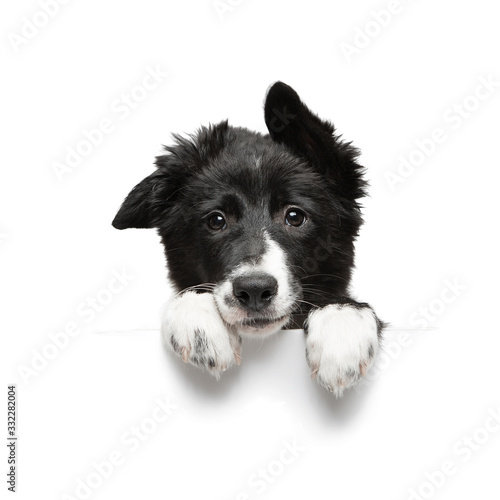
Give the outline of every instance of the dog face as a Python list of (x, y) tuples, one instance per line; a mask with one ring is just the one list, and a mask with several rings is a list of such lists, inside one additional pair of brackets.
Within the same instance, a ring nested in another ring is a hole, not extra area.
[(189, 138), (175, 136), (176, 144), (165, 148), (167, 153), (157, 158), (157, 170), (135, 187), (126, 199), (112, 223), (117, 229), (156, 227), (164, 244), (170, 278), (178, 291), (191, 290), (213, 293), (221, 318), (241, 334), (265, 335), (278, 330), (289, 322), (294, 314), (307, 312), (311, 307), (326, 304), (346, 293), (353, 263), (353, 243), (361, 223), (357, 199), (365, 193), (360, 168), (356, 161), (356, 150), (338, 139), (331, 124), (322, 121), (309, 111), (290, 87), (278, 82), (269, 90), (265, 107), (265, 117), (270, 135), (263, 135), (241, 128), (230, 127), (227, 122), (205, 128)]

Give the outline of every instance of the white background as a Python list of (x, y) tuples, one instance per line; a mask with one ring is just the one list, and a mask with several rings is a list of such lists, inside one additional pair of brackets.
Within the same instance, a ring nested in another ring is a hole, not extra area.
[[(498, 215), (500, 82), (498, 13), (493, 1), (402, 1), (388, 22), (373, 17), (390, 4), (383, 1), (334, 2), (245, 0), (221, 13), (209, 1), (69, 1), (42, 28), (25, 27), (42, 9), (36, 1), (25, 0), (2, 5), (0, 240), (2, 407), (5, 416), (7, 384), (18, 384), (18, 499), (96, 498), (207, 499), (284, 498), (459, 499), (499, 498), (500, 428), (489, 415), (500, 412), (498, 289)], [(262, 343), (244, 342), (243, 363), (217, 381), (172, 357), (161, 345), (158, 314), (169, 293), (162, 249), (155, 231), (115, 231), (110, 223), (128, 190), (152, 171), (153, 159), (174, 132), (193, 132), (199, 125), (222, 120), (265, 132), (262, 105), (267, 86), (278, 79), (292, 85), (307, 104), (362, 149), (361, 162), (367, 167), (371, 197), (365, 200), (366, 223), (357, 244), (357, 268), (352, 285), (359, 299), (368, 301), (392, 327), (386, 334), (385, 350), (361, 387), (337, 401), (308, 377), (302, 332), (288, 331)], [(114, 127), (73, 170), (58, 179), (53, 167), (106, 117)], [(412, 154), (419, 164), (392, 189), (386, 177)], [(168, 398), (177, 407), (165, 422), (155, 424), (156, 398)], [(153, 90), (137, 90), (150, 67), (169, 73)], [(114, 270), (133, 277), (119, 294), (105, 292)], [(52, 339), (73, 322), (80, 331), (55, 353)], [(121, 453), (122, 461), (102, 480), (93, 465)], [(96, 296), (111, 300), (91, 319), (86, 300)], [(137, 449), (126, 440), (134, 425), (148, 430)], [(116, 102), (132, 92), (142, 100), (127, 110)], [(7, 448), (2, 444), (2, 493), (6, 490)], [(446, 138), (434, 147), (427, 142), (437, 127)], [(480, 100), (474, 97), (482, 79), (497, 82), (488, 93), (479, 87)], [(429, 145), (427, 157), (415, 152), (419, 139)], [(356, 53), (345, 56), (346, 45), (357, 42)], [(468, 117), (457, 118), (458, 106), (465, 105)], [(296, 457), (285, 451), (286, 444), (297, 447)], [(80, 481), (91, 481), (87, 492)]]

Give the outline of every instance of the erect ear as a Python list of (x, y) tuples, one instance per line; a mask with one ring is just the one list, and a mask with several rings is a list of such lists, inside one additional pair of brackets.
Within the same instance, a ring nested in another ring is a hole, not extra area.
[(135, 186), (126, 198), (111, 224), (117, 229), (138, 228), (149, 228), (154, 227), (154, 222), (156, 213), (154, 197), (154, 193), (156, 189), (164, 180), (164, 172), (156, 171)]
[(299, 156), (303, 157), (321, 173), (334, 181), (340, 195), (353, 200), (364, 196), (365, 183), (362, 179), (363, 168), (355, 162), (359, 154), (358, 150), (349, 143), (342, 142), (339, 137), (334, 135), (335, 128), (330, 122), (321, 120), (318, 116), (311, 112), (291, 87), (281, 82), (276, 82), (268, 91), (265, 102), (265, 119), (271, 138), (275, 141), (285, 145)]

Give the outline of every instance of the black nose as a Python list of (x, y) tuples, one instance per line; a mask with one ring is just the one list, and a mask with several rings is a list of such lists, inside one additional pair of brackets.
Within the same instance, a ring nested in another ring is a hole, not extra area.
[(237, 298), (244, 308), (255, 311), (259, 311), (265, 308), (270, 304), (272, 297), (276, 294), (278, 286), (277, 280), (272, 276), (265, 274), (253, 274), (255, 275), (240, 276), (233, 281), (233, 295)]

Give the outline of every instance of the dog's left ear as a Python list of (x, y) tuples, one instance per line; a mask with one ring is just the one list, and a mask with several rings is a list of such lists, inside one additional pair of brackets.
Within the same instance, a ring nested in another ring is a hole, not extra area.
[(165, 183), (165, 176), (163, 172), (157, 170), (147, 177), (134, 187), (124, 201), (121, 207), (113, 220), (112, 224), (116, 229), (139, 228), (150, 228), (155, 227), (156, 204), (155, 201), (155, 191)]
[(352, 200), (359, 198), (365, 195), (364, 189), (365, 183), (362, 178), (363, 169), (356, 161), (359, 151), (348, 143), (343, 142), (334, 134), (335, 128), (330, 122), (321, 120), (318, 116), (311, 112), (291, 87), (281, 82), (276, 82), (268, 91), (265, 102), (265, 120), (271, 137), (274, 141), (284, 144), (297, 155), (303, 157), (321, 173), (333, 181), (337, 189), (338, 194)]

